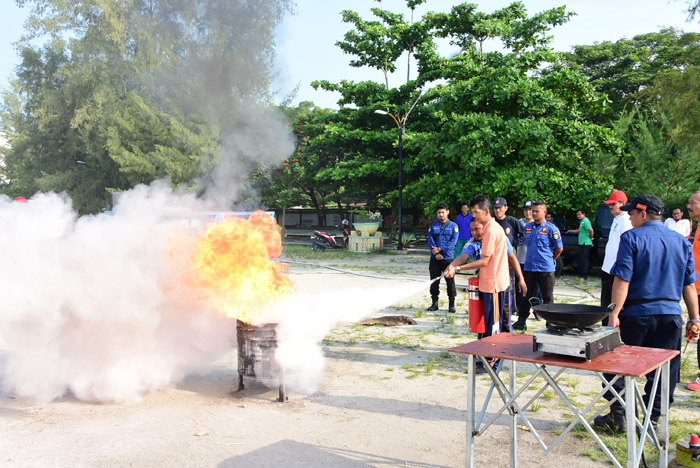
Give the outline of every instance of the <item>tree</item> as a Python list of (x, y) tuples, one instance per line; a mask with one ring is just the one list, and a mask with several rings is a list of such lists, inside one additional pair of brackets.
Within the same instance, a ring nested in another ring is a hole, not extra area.
[(647, 111), (649, 102), (644, 103), (640, 101), (640, 93), (652, 86), (660, 74), (670, 69), (681, 70), (688, 66), (700, 65), (700, 33), (685, 33), (672, 28), (667, 28), (660, 31), (636, 36), (631, 39), (622, 39), (616, 42), (607, 41), (590, 45), (575, 46), (572, 52), (565, 54), (566, 65), (579, 71), (585, 75), (598, 91), (606, 94), (612, 102), (607, 117), (615, 119), (626, 109), (630, 111), (635, 106), (644, 105)]
[[(358, 156), (327, 172), (338, 177), (352, 176), (358, 186), (374, 188), (374, 193), (394, 195), (392, 188), (396, 186), (396, 132), (383, 117), (374, 115), (375, 110), (384, 109), (403, 117), (426, 83), (442, 82), (431, 89), (412, 113), (404, 140), (406, 200), (431, 210), (439, 202), (447, 202), (453, 205), (478, 193), (507, 197), (515, 205), (524, 198), (547, 200), (555, 209), (595, 205), (612, 186), (607, 178), (594, 178), (590, 166), (595, 155), (602, 150), (613, 153), (619, 152), (621, 145), (612, 132), (590, 121), (605, 110), (606, 102), (580, 73), (563, 67), (544, 73), (539, 72), (546, 63), (560, 63), (560, 57), (549, 48), (550, 37), (546, 34), (552, 27), (568, 21), (570, 14), (562, 7), (528, 16), (523, 3), (518, 2), (489, 14), (478, 12), (476, 5), (466, 3), (453, 7), (449, 13), (428, 13), (419, 21), (409, 25), (402, 17), (375, 8), (371, 12), (382, 21), (362, 22), (356, 14), (344, 13), (344, 18), (355, 26), (340, 47), (361, 57), (353, 65), (368, 65), (380, 70), (395, 68), (388, 61), (409, 50), (404, 39), (409, 30), (420, 37), (413, 40), (412, 56), (417, 62), (417, 78), (393, 89), (370, 81), (358, 83), (343, 81), (337, 84), (320, 81), (315, 86), (341, 92), (340, 106), (355, 105), (341, 108), (339, 121), (327, 130), (337, 145), (351, 154), (356, 147)], [(440, 57), (432, 37), (448, 38), (461, 51), (453, 57)], [(502, 50), (487, 51), (487, 46)]]
[[(167, 177), (177, 186), (194, 187), (220, 159), (223, 139), (245, 123), (240, 110), (251, 102), (266, 103), (273, 54), (272, 31), (289, 5), (288, 0), (201, 0), (191, 1), (143, 0), (107, 1), (17, 0), (19, 6), (32, 6), (28, 29), (20, 44), (22, 60), (13, 92), (4, 94), (2, 129), (12, 147), (2, 152), (5, 159), (6, 192), (27, 190), (26, 196), (38, 190), (68, 191), (80, 212), (109, 207), (110, 192)], [(49, 38), (41, 47), (33, 45), (40, 36)]]
[(700, 154), (700, 66), (689, 66), (682, 70), (667, 70), (659, 75), (654, 86), (647, 91), (657, 103), (657, 110), (668, 117), (667, 128), (669, 137), (677, 144), (686, 147), (688, 151)]
[(675, 205), (682, 205), (697, 188), (697, 184), (700, 179), (700, 153), (692, 150), (686, 145), (679, 144), (670, 137), (667, 129), (672, 128), (671, 122), (664, 113), (656, 113), (653, 119), (638, 110), (623, 114), (613, 125), (614, 132), (625, 142), (625, 152), (618, 155), (603, 154), (600, 159), (604, 162), (600, 174), (615, 177), (617, 187), (624, 187), (627, 192), (632, 194), (653, 193), (662, 198), (668, 206)]

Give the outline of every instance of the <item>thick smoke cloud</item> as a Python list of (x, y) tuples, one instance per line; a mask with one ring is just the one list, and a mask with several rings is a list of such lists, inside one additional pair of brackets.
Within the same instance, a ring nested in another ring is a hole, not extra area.
[(48, 401), (70, 392), (82, 400), (137, 402), (142, 393), (170, 384), (229, 349), (235, 324), (178, 288), (178, 280), (187, 265), (171, 261), (173, 249), (186, 249), (199, 222), (165, 214), (203, 207), (193, 196), (173, 195), (165, 184), (155, 184), (151, 187), (139, 186), (121, 199), (117, 214), (76, 218), (68, 198), (54, 194), (38, 194), (27, 203), (15, 203), (4, 197), (0, 201), (0, 242), (6, 247), (0, 267), (0, 295), (3, 299), (3, 313), (0, 322), (0, 341), (11, 351), (2, 372), (2, 384), (7, 390)]
[[(47, 401), (69, 394), (86, 401), (138, 402), (144, 393), (173, 384), (190, 372), (199, 371), (230, 350), (235, 338), (235, 320), (214, 308), (183, 280), (192, 267), (192, 246), (211, 220), (193, 214), (212, 206), (190, 194), (174, 194), (166, 183), (161, 182), (127, 191), (120, 199), (115, 215), (101, 214), (95, 217), (77, 217), (67, 197), (55, 194), (38, 194), (25, 203), (14, 202), (6, 197), (0, 197), (0, 244), (6, 246), (0, 268), (0, 295), (3, 299), (3, 313), (0, 322), (0, 348), (10, 351), (5, 362), (0, 361), (0, 383), (6, 391)], [(424, 283), (356, 289), (330, 287), (326, 290), (293, 294), (259, 317), (260, 322), (277, 322), (278, 341), (277, 360), (285, 370), (285, 380), (290, 389), (310, 393), (317, 389), (323, 376), (324, 360), (320, 342), (334, 326), (355, 321), (426, 288)], [(352, 307), (333, 307), (339, 297), (352, 297)]]

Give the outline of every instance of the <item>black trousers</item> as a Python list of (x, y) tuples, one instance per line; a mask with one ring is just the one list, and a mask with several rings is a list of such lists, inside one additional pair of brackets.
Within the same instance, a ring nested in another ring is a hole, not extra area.
[(589, 267), (590, 269), (589, 260), (589, 256), (592, 245), (579, 245), (578, 258), (578, 277), (581, 278), (586, 279), (588, 275)]
[[(625, 345), (677, 350), (680, 352), (684, 321), (681, 315), (651, 315), (631, 317), (620, 316), (620, 334)], [(669, 390), (669, 405), (674, 402), (673, 394), (680, 377), (680, 370), (681, 360), (679, 354), (670, 361)], [(648, 404), (656, 370), (646, 374), (647, 381), (644, 388), (643, 402)], [(661, 386), (659, 382), (652, 409), (652, 416), (660, 415), (661, 395)], [(620, 378), (612, 385), (618, 393), (624, 389), (624, 379)], [(620, 414), (624, 411), (617, 401), (611, 407), (611, 411)], [(610, 391), (603, 396), (609, 401), (614, 398)], [(611, 380), (614, 375), (610, 374), (603, 374), (607, 380)]]
[(542, 296), (542, 302), (546, 304), (553, 303), (553, 290), (555, 282), (555, 272), (542, 272), (524, 271), (523, 273), (527, 289), (527, 293), (519, 309), (518, 316), (518, 324), (524, 324), (530, 313), (530, 299), (536, 295), (538, 286)]
[[(430, 280), (440, 277), (444, 271), (446, 269), (453, 259), (445, 260), (447, 259), (439, 260), (431, 257), (429, 264)], [(456, 298), (456, 290), (455, 279), (454, 278), (444, 278), (447, 286), (447, 293), (449, 298)], [(439, 295), (439, 287), (440, 279), (430, 284), (430, 294), (433, 302), (437, 302)]]
[[(516, 293), (516, 304), (518, 312), (521, 308), (525, 297), (517, 286), (517, 278), (514, 281), (514, 286)], [(539, 289), (539, 286), (537, 286), (536, 289), (537, 290), (535, 295), (542, 303), (542, 295)], [(521, 271), (524, 272), (524, 264), (520, 264)]]

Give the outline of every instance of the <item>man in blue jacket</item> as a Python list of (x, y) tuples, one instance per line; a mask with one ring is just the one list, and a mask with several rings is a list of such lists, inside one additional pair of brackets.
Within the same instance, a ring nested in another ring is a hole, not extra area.
[[(627, 345), (675, 350), (680, 351), (684, 321), (679, 301), (683, 299), (687, 307), (689, 319), (686, 325), (686, 336), (696, 337), (692, 330), (693, 324), (699, 324), (698, 299), (694, 285), (697, 278), (691, 244), (681, 235), (666, 228), (662, 222), (663, 204), (660, 198), (652, 194), (644, 194), (635, 197), (619, 209), (629, 212), (632, 228), (621, 235), (616, 261), (611, 271), (615, 277), (612, 292), (612, 301), (615, 306), (608, 319), (608, 326), (619, 327), (622, 341)], [(610, 413), (596, 417), (593, 422), (597, 426), (624, 430), (625, 410), (616, 399), (610, 407)], [(654, 422), (660, 417), (661, 397), (661, 385), (657, 387), (655, 394), (651, 394), (655, 370), (646, 375), (645, 393), (643, 399), (645, 405), (653, 399), (651, 418)], [(670, 361), (669, 392), (669, 406), (673, 401), (674, 390), (679, 378), (681, 358), (677, 355)], [(619, 378), (612, 386), (620, 393), (624, 385)], [(604, 397), (613, 401), (613, 395), (609, 391)], [(606, 379), (611, 380), (613, 376), (605, 373)]]
[[(428, 241), (431, 252), (429, 267), (430, 276), (431, 280), (439, 278), (454, 258), (454, 252), (459, 234), (459, 229), (456, 223), (449, 220), (449, 209), (448, 205), (444, 203), (440, 203), (437, 207), (437, 218), (439, 219), (431, 224), (428, 236)], [(449, 313), (456, 313), (455, 303), (456, 293), (456, 289), (454, 277), (450, 278), (445, 278), (449, 303)], [(429, 311), (438, 311), (439, 284), (439, 279), (430, 284), (430, 292), (432, 300), (432, 305), (426, 309)]]

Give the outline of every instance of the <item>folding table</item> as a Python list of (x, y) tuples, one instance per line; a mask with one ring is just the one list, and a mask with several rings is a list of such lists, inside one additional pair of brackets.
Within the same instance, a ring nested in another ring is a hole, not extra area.
[[(502, 333), (449, 349), (450, 352), (468, 355), (468, 397), (466, 443), (466, 467), (474, 468), (474, 449), (475, 437), (484, 433), (504, 411), (508, 411), (510, 436), (510, 467), (518, 467), (517, 440), (518, 417), (534, 436), (546, 454), (550, 453), (577, 423), (581, 423), (616, 467), (622, 468), (588, 421), (607, 410), (612, 402), (607, 402), (603, 397), (609, 390), (625, 409), (626, 415), (627, 459), (626, 466), (632, 468), (639, 466), (645, 443), (649, 440), (659, 451), (659, 467), (668, 467), (668, 426), (670, 362), (680, 351), (622, 345), (589, 361), (573, 357), (548, 354), (533, 350), (533, 335)], [(524, 412), (550, 386), (565, 403), (575, 418), (549, 446), (545, 443)], [(588, 371), (600, 378), (605, 386), (583, 410), (579, 411), (556, 381), (567, 368)], [(654, 377), (652, 395), (661, 384), (661, 411), (658, 423), (658, 435), (650, 426), (653, 397), (645, 407), (636, 380), (659, 368)], [(477, 357), (484, 363), (492, 382), (484, 406), (477, 420), (475, 364)], [(516, 372), (518, 361), (536, 365), (536, 372), (516, 389)], [(508, 386), (501, 380), (496, 369), (486, 364), (488, 358), (510, 361)], [(489, 401), (495, 388), (504, 404), (488, 421), (484, 421)], [(546, 382), (523, 406), (517, 400), (540, 375)], [(624, 390), (618, 393), (611, 385), (620, 378), (624, 379)], [(607, 404), (590, 416), (586, 416), (601, 399)], [(603, 377), (603, 373), (616, 375), (609, 383)], [(637, 437), (638, 431), (645, 435), (638, 444)], [(637, 411), (638, 402), (641, 408), (638, 418)]]

